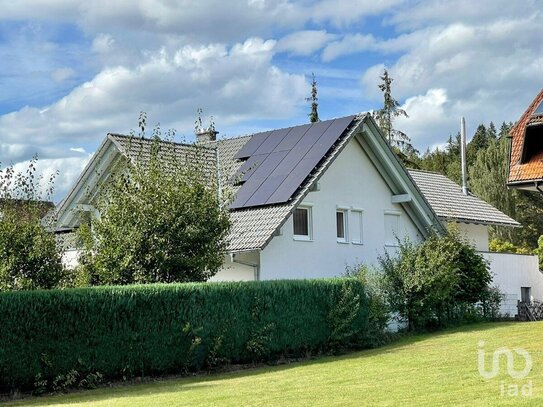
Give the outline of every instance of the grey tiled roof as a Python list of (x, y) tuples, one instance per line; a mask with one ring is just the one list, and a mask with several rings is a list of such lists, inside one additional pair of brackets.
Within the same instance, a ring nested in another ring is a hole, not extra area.
[(460, 186), (445, 176), (438, 173), (409, 169), (409, 173), (422, 193), (437, 215), (442, 220), (461, 221), (471, 223), (494, 225), (521, 226), (518, 222), (508, 216), (491, 205), (472, 194), (464, 195)]
[[(342, 149), (352, 134), (357, 124), (361, 122), (364, 116), (359, 116), (353, 123), (349, 132), (343, 136), (328, 156), (323, 157), (323, 160), (304, 182), (291, 200), (282, 204), (245, 208), (231, 211), (231, 217), (232, 227), (228, 238), (230, 251), (245, 251), (262, 249), (269, 241), (275, 232), (285, 221), (293, 209), (298, 205), (308, 192), (310, 186), (316, 181)], [(185, 160), (196, 157), (204, 160), (210, 172), (216, 173), (218, 167), (222, 188), (234, 194), (239, 187), (232, 184), (231, 180), (241, 166), (243, 162), (234, 158), (235, 154), (250, 140), (251, 136), (238, 137), (219, 140), (200, 146), (160, 141), (160, 153), (165, 157)], [(114, 134), (109, 134), (110, 138), (117, 146), (123, 155), (133, 160), (148, 160), (152, 143), (151, 140)]]
[[(157, 145), (159, 149), (158, 153), (160, 158), (172, 163), (184, 165), (190, 163), (199, 165), (203, 164), (206, 174), (216, 174), (216, 158), (215, 149), (208, 148), (191, 144), (186, 144), (160, 140)], [(153, 145), (153, 140), (139, 137), (135, 137), (117, 134), (109, 134), (108, 136), (115, 144), (123, 155), (133, 161), (137, 161), (144, 164), (148, 163)]]

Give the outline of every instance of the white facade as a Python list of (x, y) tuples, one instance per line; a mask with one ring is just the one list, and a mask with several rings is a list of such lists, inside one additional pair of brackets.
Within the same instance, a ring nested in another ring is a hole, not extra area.
[[(362, 263), (376, 264), (378, 257), (386, 249), (393, 252), (397, 243), (394, 235), (401, 239), (407, 235), (414, 241), (418, 241), (421, 237), (420, 233), (400, 204), (391, 203), (393, 194), (356, 139), (352, 139), (349, 143), (320, 179), (318, 190), (309, 193), (300, 206), (310, 208), (310, 240), (302, 240), (294, 236), (292, 214), (284, 224), (279, 232), (259, 254), (252, 257), (255, 262), (259, 261), (259, 278), (263, 280), (276, 279), (330, 277), (343, 274), (347, 267)], [(227, 261), (225, 268), (215, 278), (223, 280), (238, 280), (242, 269), (247, 271), (251, 268)], [(336, 223), (336, 210), (344, 211), (346, 218), (346, 235), (344, 241), (338, 241)]]
[(543, 299), (543, 274), (539, 271), (538, 256), (532, 255), (523, 255), (504, 253), (497, 253), (487, 252), (482, 254), (490, 263), (490, 269), (493, 275), (493, 283), (505, 296), (505, 300), (502, 304), (501, 313), (512, 316), (516, 314), (516, 310), (517, 301), (521, 299), (521, 291), (522, 287), (529, 288), (530, 296), (530, 301)]
[(489, 235), (488, 226), (484, 225), (469, 223), (455, 223), (458, 229), (459, 234), (472, 244), (479, 251), (489, 251)]

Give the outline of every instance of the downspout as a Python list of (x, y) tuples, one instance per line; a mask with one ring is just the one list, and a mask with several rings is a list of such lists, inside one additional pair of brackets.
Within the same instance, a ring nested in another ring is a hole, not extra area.
[(543, 194), (543, 190), (540, 186), (540, 182), (536, 181), (535, 183), (535, 187), (537, 191), (538, 191), (542, 194)]
[(230, 253), (230, 259), (232, 263), (237, 263), (245, 266), (252, 267), (253, 267), (254, 273), (254, 280), (256, 281), (260, 281), (260, 269), (259, 264), (255, 263), (252, 263), (239, 260), (236, 259), (236, 253)]

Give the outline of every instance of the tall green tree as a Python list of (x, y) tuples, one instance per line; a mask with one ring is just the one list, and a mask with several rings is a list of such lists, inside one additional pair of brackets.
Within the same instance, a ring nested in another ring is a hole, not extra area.
[(383, 98), (384, 100), (383, 107), (375, 112), (374, 116), (385, 136), (389, 144), (398, 147), (401, 151), (408, 144), (410, 145), (411, 141), (407, 135), (399, 130), (394, 129), (393, 124), (395, 118), (403, 116), (404, 117), (408, 117), (407, 112), (401, 108), (399, 103), (392, 95), (392, 86), (393, 78), (391, 78), (387, 70), (385, 69), (382, 76), (380, 76), (381, 82), (378, 86), (383, 93)]
[(477, 129), (473, 137), (467, 146), (466, 156), (467, 155), (468, 164), (472, 164), (475, 160), (478, 152), (487, 148), (490, 140), (485, 124), (480, 124)]
[(311, 92), (310, 97), (306, 98), (306, 101), (311, 102), (311, 110), (308, 116), (311, 123), (319, 122), (320, 121), (318, 113), (318, 92), (316, 79), (314, 73), (312, 73)]
[(82, 227), (80, 234), (85, 247), (81, 259), (82, 266), (79, 270), (91, 284), (125, 284), (140, 283), (205, 281), (217, 273), (223, 262), (227, 244), (226, 240), (230, 225), (228, 209), (218, 193), (218, 182), (206, 167), (205, 147), (193, 145), (190, 156), (180, 156), (175, 153), (175, 146), (161, 141), (160, 128), (156, 127), (152, 140), (146, 140), (150, 145), (150, 152), (144, 151), (138, 159), (123, 162), (112, 176), (112, 181), (100, 191), (100, 197), (96, 205), (100, 216), (91, 218), (91, 227)]
[(61, 262), (62, 254), (61, 248), (57, 243), (54, 235), (43, 218), (46, 213), (52, 209), (52, 205), (49, 201), (53, 193), (54, 175), (47, 179), (36, 174), (37, 157), (33, 157), (25, 172), (16, 173), (12, 164), (0, 172), (0, 291), (9, 290), (47, 289), (57, 287), (61, 282), (64, 276), (64, 269)]
[(419, 152), (413, 146), (409, 137), (403, 132), (394, 128), (394, 120), (398, 117), (408, 117), (407, 112), (401, 108), (399, 103), (392, 95), (392, 84), (393, 80), (386, 69), (380, 77), (382, 82), (378, 85), (383, 94), (383, 106), (380, 110), (375, 111), (373, 115), (389, 144), (394, 150), (407, 167), (419, 168)]
[[(491, 139), (487, 147), (479, 151), (474, 162), (469, 169), (471, 191), (477, 196), (496, 207), (503, 212), (514, 218), (516, 217), (516, 209), (517, 201), (515, 192), (506, 187), (507, 175), (507, 162), (509, 158), (509, 140), (505, 138), (501, 139)], [(510, 228), (501, 228), (496, 231), (499, 238), (510, 238)]]

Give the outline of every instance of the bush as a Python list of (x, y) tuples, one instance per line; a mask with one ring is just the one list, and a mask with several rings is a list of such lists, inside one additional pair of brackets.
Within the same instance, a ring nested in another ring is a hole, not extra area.
[(62, 254), (56, 242), (54, 234), (46, 228), (42, 219), (47, 212), (53, 208), (53, 203), (46, 201), (52, 196), (54, 175), (47, 179), (36, 175), (37, 158), (35, 156), (29, 163), (26, 171), (17, 173), (12, 165), (0, 171), (0, 291), (11, 290), (23, 290), (58, 287), (64, 275), (64, 271), (61, 261)]
[(87, 282), (97, 285), (120, 285), (140, 283), (153, 283), (190, 282), (205, 281), (218, 272), (224, 261), (230, 224), (228, 206), (219, 193), (219, 185), (215, 169), (211, 171), (209, 161), (214, 159), (214, 151), (195, 145), (181, 146), (160, 138), (160, 128), (156, 126), (152, 140), (133, 138), (128, 141), (128, 150), (133, 151), (134, 159), (120, 161), (108, 180), (101, 186), (95, 205), (99, 214), (88, 219), (82, 217), (79, 232), (81, 243), (81, 252), (78, 283)]
[(231, 283), (197, 283), (83, 288), (60, 290), (7, 292), (0, 294), (0, 391), (61, 388), (65, 386), (84, 386), (104, 380), (128, 379), (137, 376), (182, 373), (213, 368), (224, 363), (247, 363), (273, 360), (283, 356), (301, 356), (311, 352), (322, 352), (342, 346), (362, 346), (368, 325), (368, 305), (363, 283), (354, 279), (325, 279)]
[(394, 254), (385, 253), (379, 260), (383, 277), (382, 282), (391, 311), (396, 312), (407, 321), (410, 330), (445, 325), (453, 320), (457, 320), (466, 312), (476, 309), (476, 305), (488, 300), (489, 285), (492, 279), (485, 259), (476, 251), (474, 247), (459, 237), (457, 233), (453, 231), (444, 236), (431, 235), (421, 244), (415, 245), (408, 240), (400, 242), (398, 252)]

